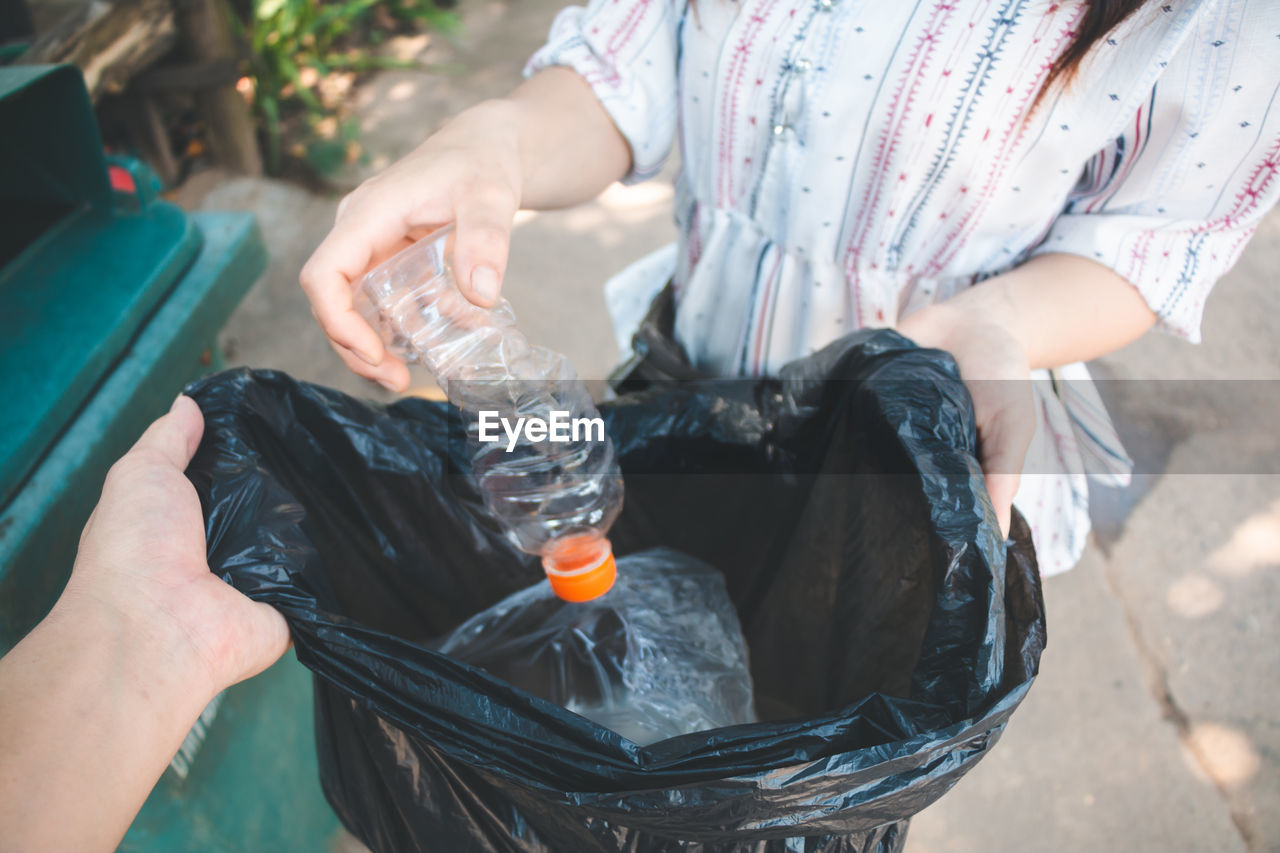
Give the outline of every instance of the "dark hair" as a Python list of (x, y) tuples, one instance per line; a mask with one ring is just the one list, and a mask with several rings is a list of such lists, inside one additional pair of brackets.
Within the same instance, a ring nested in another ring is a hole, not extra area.
[(1083, 60), (1093, 46), (1144, 4), (1144, 0), (1082, 0), (1086, 7), (1083, 18), (1079, 23), (1067, 48), (1052, 64), (1048, 76), (1032, 104), (1033, 111), (1046, 92), (1060, 79), (1064, 85), (1069, 85), (1076, 75)]

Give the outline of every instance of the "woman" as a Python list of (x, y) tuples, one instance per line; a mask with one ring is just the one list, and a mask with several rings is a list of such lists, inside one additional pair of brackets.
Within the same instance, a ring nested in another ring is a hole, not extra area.
[[(678, 136), (683, 165), (677, 193), (678, 248), (619, 275), (610, 290), (653, 292), (671, 276), (677, 299), (676, 335), (695, 365), (725, 375), (768, 373), (860, 326), (894, 326), (918, 343), (951, 351), (974, 398), (984, 473), (1003, 530), (1015, 502), (1030, 521), (1046, 574), (1074, 565), (1088, 530), (1086, 472), (1124, 479), (1129, 465), (1090, 385), (1081, 363), (1124, 346), (1155, 325), (1195, 341), (1205, 298), (1280, 194), (1279, 4), (1244, 0), (1190, 2), (967, 0), (890, 4), (851, 0), (595, 0), (563, 11), (513, 94), (464, 111), (414, 152), (343, 199), (335, 226), (302, 271), (301, 281), (331, 342), (353, 371), (400, 391), (409, 374), (351, 309), (351, 285), (371, 264), (434, 225), (457, 221), (456, 273), (469, 299), (487, 305), (498, 297), (514, 211), (571, 205), (593, 197), (615, 180), (641, 181), (657, 172)], [(1016, 382), (1051, 367), (1062, 383)]]

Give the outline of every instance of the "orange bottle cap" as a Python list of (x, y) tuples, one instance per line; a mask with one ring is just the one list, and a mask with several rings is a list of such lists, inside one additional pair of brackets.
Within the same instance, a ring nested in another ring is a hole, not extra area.
[(543, 566), (553, 591), (558, 597), (571, 602), (584, 602), (596, 599), (609, 591), (615, 583), (617, 574), (614, 556), (607, 540), (581, 537), (573, 537), (567, 541), (558, 544), (553, 552), (543, 558)]

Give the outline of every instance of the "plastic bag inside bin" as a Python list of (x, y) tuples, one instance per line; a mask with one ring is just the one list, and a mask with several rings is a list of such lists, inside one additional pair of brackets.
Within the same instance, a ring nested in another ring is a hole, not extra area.
[(471, 617), (541, 578), (537, 563), (509, 545), (486, 515), (466, 475), (465, 443), (451, 440), (449, 407), (417, 398), (379, 407), (272, 372), (231, 371), (206, 378), (188, 388), (207, 416), (204, 439), (188, 472), (205, 506), (210, 568), (246, 594), (280, 608), (290, 625), (298, 658), (315, 673), (317, 745), (322, 787), (347, 829), (375, 851), (886, 851), (902, 849), (906, 819), (945, 793), (991, 746), (1032, 681), (1045, 640), (1043, 604), (1028, 529), (1016, 514), (1010, 542), (1003, 541), (981, 479), (971, 404), (951, 359), (884, 330), (856, 333), (766, 379), (659, 383), (601, 406), (627, 484), (626, 503), (610, 534), (617, 555), (668, 546), (719, 568), (745, 634), (759, 722), (687, 734), (643, 746), (478, 668), (427, 647)]
[(579, 605), (558, 599), (546, 580), (510, 596), (464, 623), (437, 646), (439, 652), (483, 669), (487, 673), (592, 720), (642, 746), (677, 735), (754, 721), (747, 654), (738, 620), (719, 573), (705, 563), (668, 548), (655, 548), (617, 559), (617, 580), (607, 595)]

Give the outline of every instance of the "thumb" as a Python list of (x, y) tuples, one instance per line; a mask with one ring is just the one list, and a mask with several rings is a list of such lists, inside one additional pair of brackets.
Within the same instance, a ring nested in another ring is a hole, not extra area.
[(200, 443), (204, 426), (203, 415), (198, 405), (189, 397), (180, 394), (174, 401), (168, 413), (152, 423), (134, 445), (130, 452), (147, 451), (159, 454), (181, 471), (185, 470)]
[(265, 602), (255, 601), (214, 574), (207, 573), (201, 582), (205, 584), (204, 600), (210, 607), (210, 615), (202, 623), (214, 633), (207, 640), (213, 647), (208, 656), (214, 665), (213, 678), (219, 690), (261, 673), (277, 661), (288, 649), (292, 641), (289, 627), (282, 613)]
[(1029, 405), (1010, 407), (1001, 411), (979, 430), (979, 455), (987, 489), (1003, 536), (1007, 538), (1011, 524), (1012, 504), (1019, 486), (1022, 470), (1035, 428), (1034, 414)]
[(504, 193), (497, 192), (484, 196), (474, 197), (457, 206), (453, 262), (458, 288), (471, 303), (489, 309), (497, 304), (508, 259), (511, 229), (516, 207), (515, 200)]
[(985, 476), (985, 483), (993, 505), (1002, 536), (1007, 539), (1010, 532), (1012, 503), (1017, 491), (1020, 480), (1019, 474), (1001, 473), (990, 473)]
[(236, 682), (249, 678), (264, 671), (283, 656), (292, 643), (290, 630), (282, 614), (273, 607), (263, 602), (250, 601), (246, 616), (245, 637), (246, 655), (239, 672), (233, 677)]

